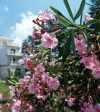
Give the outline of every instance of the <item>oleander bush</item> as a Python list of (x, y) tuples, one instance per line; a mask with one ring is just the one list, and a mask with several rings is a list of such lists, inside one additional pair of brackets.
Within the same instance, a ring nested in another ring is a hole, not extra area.
[[(32, 37), (35, 42), (34, 51), (28, 44), (26, 47), (27, 52), (29, 52), (30, 56), (22, 58), (22, 64), (28, 71), (25, 73), (24, 78), (20, 78), (18, 82), (16, 82), (9, 86), (10, 90), (10, 100), (6, 101), (6, 108), (14, 112), (100, 112), (100, 61), (99, 63), (100, 57), (100, 32), (96, 32), (95, 29), (90, 28), (90, 24), (99, 24), (100, 20), (94, 19), (87, 13), (84, 17), (84, 23), (82, 20), (83, 15), (82, 15), (86, 1), (82, 0), (79, 8), (76, 14), (74, 16), (71, 10), (70, 6), (67, 0), (63, 0), (68, 13), (69, 13), (70, 19), (66, 17), (59, 11), (53, 7), (50, 7), (52, 10), (40, 11), (36, 20), (32, 20), (34, 24), (33, 25), (33, 33)], [(80, 24), (76, 24), (76, 20), (80, 18)], [(3, 99), (1, 94), (1, 100)]]

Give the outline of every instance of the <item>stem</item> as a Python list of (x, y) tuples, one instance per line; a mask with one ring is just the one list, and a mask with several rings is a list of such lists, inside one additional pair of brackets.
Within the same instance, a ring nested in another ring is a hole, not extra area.
[(50, 62), (52, 62), (52, 49), (50, 49)]

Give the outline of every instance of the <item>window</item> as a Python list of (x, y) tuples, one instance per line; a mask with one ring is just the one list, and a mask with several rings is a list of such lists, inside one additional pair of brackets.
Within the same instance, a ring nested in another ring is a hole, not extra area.
[(5, 41), (4, 40), (3, 45), (7, 45), (7, 42)]

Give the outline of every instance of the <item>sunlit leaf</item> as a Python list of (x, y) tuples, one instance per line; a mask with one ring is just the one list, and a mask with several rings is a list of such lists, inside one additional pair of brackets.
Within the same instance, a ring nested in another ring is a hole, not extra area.
[(79, 8), (74, 18), (74, 20), (78, 19), (79, 17), (82, 13), (84, 9), (85, 5), (85, 0), (82, 0)]
[(70, 6), (68, 2), (68, 0), (63, 0), (67, 10), (72, 20), (73, 20), (73, 16)]

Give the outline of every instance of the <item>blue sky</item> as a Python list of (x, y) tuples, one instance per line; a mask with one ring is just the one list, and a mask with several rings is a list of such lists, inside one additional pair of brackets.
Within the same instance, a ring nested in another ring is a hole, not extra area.
[[(32, 32), (32, 29), (33, 23), (31, 22), (33, 18), (34, 20), (38, 14), (38, 13), (40, 10), (44, 10), (49, 9), (49, 6), (52, 6), (56, 8), (60, 11), (65, 15), (68, 17), (69, 17), (66, 9), (64, 5), (63, 0), (0, 0), (0, 35), (7, 37), (16, 39), (17, 42), (19, 38), (20, 39), (22, 40), (26, 38), (30, 33), (31, 36)], [(79, 5), (81, 1), (82, 0), (68, 0), (74, 14), (75, 14), (78, 9)], [(85, 7), (84, 14), (88, 12), (88, 6), (86, 5)], [(89, 0), (86, 0), (87, 3), (89, 3)]]

